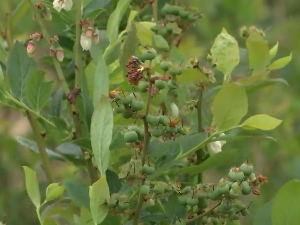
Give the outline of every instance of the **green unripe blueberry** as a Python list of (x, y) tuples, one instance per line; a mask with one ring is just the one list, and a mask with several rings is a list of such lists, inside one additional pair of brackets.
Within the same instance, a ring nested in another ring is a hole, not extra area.
[(144, 102), (136, 100), (137, 99), (132, 99), (131, 104), (131, 108), (136, 111), (138, 111), (144, 108)]
[(245, 207), (242, 211), (241, 209), (241, 214), (244, 216), (248, 215), (249, 213), (247, 209)]
[(246, 177), (252, 181), (256, 180), (256, 175), (253, 173), (252, 173)]
[(134, 131), (129, 131), (125, 133), (124, 136), (125, 141), (128, 143), (136, 142), (138, 139), (138, 134)]
[(187, 198), (189, 198), (185, 195), (181, 195), (179, 196), (178, 197), (178, 203), (182, 205), (186, 205), (187, 203)]
[(123, 194), (119, 195), (118, 195), (116, 199), (116, 200), (121, 201), (126, 201), (127, 199), (127, 195)]
[(217, 211), (220, 213), (225, 214), (229, 214), (230, 213), (230, 209), (229, 209), (225, 206), (222, 204), (219, 206), (218, 205)]
[(207, 216), (203, 216), (205, 217), (202, 217), (201, 222), (203, 225), (206, 225), (208, 221), (208, 217)]
[(176, 67), (173, 67), (169, 68), (169, 74), (173, 76), (179, 75), (178, 74), (178, 68)]
[(166, 132), (172, 134), (173, 133), (177, 133), (177, 127), (173, 127), (167, 126), (166, 128)]
[(186, 203), (187, 201), (187, 205), (192, 206), (196, 206), (199, 202), (198, 198), (187, 198)]
[(207, 199), (201, 199), (201, 201), (198, 197), (199, 202), (198, 205), (199, 208), (203, 209), (207, 208), (208, 204), (208, 203)]
[(145, 195), (149, 194), (150, 191), (150, 187), (147, 185), (142, 185), (140, 188), (140, 193), (141, 195)]
[(253, 165), (246, 162), (244, 162), (240, 167), (241, 171), (247, 176), (251, 174), (253, 171)]
[(187, 20), (190, 22), (195, 22), (197, 19), (197, 17), (193, 14), (189, 14)]
[(124, 105), (122, 104), (120, 104), (115, 108), (115, 112), (118, 114), (122, 113), (126, 110)]
[(229, 217), (229, 219), (234, 220), (239, 220), (239, 218), (238, 214), (234, 212), (230, 212)]
[(224, 194), (228, 192), (230, 188), (229, 189), (229, 185), (225, 183), (224, 185), (220, 186), (219, 185), (217, 190), (222, 194)]
[(126, 119), (131, 118), (132, 117), (134, 113), (130, 110), (125, 110), (122, 114), (122, 116)]
[(178, 86), (177, 82), (172, 80), (169, 80), (167, 83), (167, 87), (171, 90), (173, 90), (177, 88)]
[(214, 191), (208, 194), (208, 198), (211, 200), (215, 200), (213, 201), (220, 199), (220, 198), (222, 195), (216, 188)]
[(229, 194), (230, 198), (237, 198), (239, 196), (238, 192), (232, 189), (229, 191)]
[(219, 225), (219, 219), (215, 217), (211, 217), (211, 221), (213, 225)]
[(163, 135), (164, 131), (162, 128), (159, 127), (155, 127), (151, 129), (151, 135), (155, 137), (161, 137)]
[(182, 135), (186, 135), (186, 130), (185, 132), (184, 128), (180, 127), (182, 128), (179, 128), (179, 133)]
[(245, 195), (249, 195), (251, 192), (251, 188), (248, 182), (247, 181), (243, 181), (242, 184), (242, 194)]
[(142, 81), (139, 82), (138, 86), (138, 90), (143, 93), (147, 92), (148, 84), (147, 82), (142, 80)]
[(145, 49), (142, 54), (141, 57), (142, 58), (146, 61), (147, 60), (152, 60), (156, 57), (157, 53), (155, 49), (151, 48), (152, 49)]
[(162, 116), (160, 116), (159, 123), (165, 126), (168, 126), (169, 122), (170, 121), (168, 117)]
[(198, 191), (197, 196), (199, 200), (206, 199), (207, 197), (208, 196), (201, 191)]
[(149, 123), (151, 125), (158, 125), (160, 120), (160, 116), (155, 116), (148, 114), (146, 118), (147, 123)]
[(182, 9), (179, 11), (179, 16), (184, 19), (188, 18), (189, 14), (189, 12)]
[(227, 198), (223, 199), (221, 204), (225, 206), (223, 207), (226, 207), (228, 209), (232, 209), (233, 205), (233, 203), (231, 199), (225, 199)]
[(121, 102), (125, 105), (129, 105), (131, 103), (132, 99), (130, 96), (126, 96), (128, 97), (123, 97), (121, 98)]
[(167, 71), (172, 64), (172, 62), (170, 61), (162, 61), (160, 64), (160, 68), (165, 71)]
[(151, 175), (155, 173), (155, 168), (153, 167), (151, 167), (145, 164), (145, 165), (142, 166), (141, 171), (142, 173), (147, 175)]
[(192, 188), (189, 186), (187, 186), (183, 188), (181, 192), (183, 194), (187, 194), (191, 192)]
[(164, 89), (166, 86), (166, 82), (162, 80), (156, 80), (155, 83), (155, 87), (160, 90)]
[(232, 168), (231, 168), (228, 174), (228, 177), (233, 181), (239, 181), (243, 180), (243, 179), (245, 176), (243, 172), (240, 168), (234, 167)]
[(167, 3), (162, 9), (162, 12), (165, 14), (169, 14), (178, 15), (179, 13), (180, 7), (173, 5), (171, 5)]
[(107, 200), (107, 206), (111, 208), (115, 207), (117, 203), (117, 200), (112, 198), (111, 198)]
[(130, 205), (128, 204), (130, 203), (121, 202), (120, 201), (118, 205), (120, 209), (124, 210), (128, 209)]
[(165, 193), (165, 188), (160, 186), (155, 186), (153, 189), (154, 192), (158, 194), (162, 194)]

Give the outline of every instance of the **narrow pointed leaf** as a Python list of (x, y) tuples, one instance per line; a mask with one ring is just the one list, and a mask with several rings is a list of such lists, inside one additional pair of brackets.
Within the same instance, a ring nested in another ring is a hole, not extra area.
[(271, 48), (269, 52), (270, 56), (270, 60), (271, 60), (276, 56), (278, 49), (279, 43), (277, 42), (275, 46)]
[(25, 184), (27, 193), (29, 197), (37, 209), (40, 206), (41, 202), (41, 200), (39, 188), (39, 184), (36, 176), (36, 172), (28, 167), (24, 166), (23, 167), (25, 175)]
[(275, 128), (281, 124), (282, 120), (277, 119), (272, 117), (265, 114), (258, 114), (260, 115), (256, 115), (249, 118), (245, 121), (244, 122), (240, 127), (244, 129), (255, 130), (255, 129), (266, 130), (271, 130)]
[(102, 95), (101, 99), (95, 107), (94, 112), (92, 117), (91, 128), (91, 141), (93, 152), (95, 158), (95, 162), (101, 174), (104, 175), (109, 163), (110, 154), (109, 147), (111, 143), (112, 138), (113, 122), (113, 112), (111, 104), (108, 97)]
[(290, 62), (292, 58), (292, 54), (289, 55), (291, 56), (287, 56), (279, 59), (271, 63), (268, 67), (269, 70), (275, 70), (280, 69), (284, 67)]

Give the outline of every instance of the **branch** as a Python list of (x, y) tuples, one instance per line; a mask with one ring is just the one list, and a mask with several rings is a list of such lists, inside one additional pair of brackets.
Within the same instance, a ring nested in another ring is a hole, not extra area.
[[(150, 113), (149, 112), (151, 100), (151, 95), (152, 83), (149, 78), (149, 85), (147, 101), (145, 117), (143, 118), (144, 126), (144, 130), (145, 134), (143, 146), (142, 157), (142, 165), (144, 165), (146, 161), (148, 153), (148, 146), (150, 138), (150, 136), (148, 124), (146, 120), (146, 116)], [(136, 209), (134, 215), (133, 221), (133, 225), (138, 225), (141, 209), (144, 202), (143, 196), (140, 193)], [(145, 180), (142, 180), (142, 186), (145, 182)]]
[(155, 22), (159, 21), (158, 20), (158, 0), (154, 0), (152, 4), (153, 15), (154, 21)]
[(196, 220), (200, 220), (201, 222), (201, 220), (204, 216), (208, 215), (222, 203), (220, 202), (205, 212), (191, 219), (188, 219), (186, 222), (187, 224), (192, 222)]
[(45, 140), (43, 139), (39, 125), (35, 117), (31, 112), (27, 111), (27, 116), (31, 126), (33, 132), (35, 136), (36, 141), (42, 163), (42, 167), (50, 183), (53, 183), (53, 177), (49, 163), (48, 156), (46, 152)]
[(76, 88), (80, 89), (81, 87), (82, 66), (81, 59), (81, 55), (82, 51), (80, 43), (81, 33), (81, 28), (80, 24), (82, 17), (82, 2), (81, 0), (77, 0), (76, 3), (76, 29), (75, 48), (75, 63), (76, 67), (75, 72), (75, 88)]

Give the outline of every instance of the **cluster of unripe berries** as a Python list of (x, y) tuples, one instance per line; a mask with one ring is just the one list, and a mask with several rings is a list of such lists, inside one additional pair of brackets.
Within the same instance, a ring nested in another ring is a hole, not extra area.
[(190, 24), (195, 22), (198, 19), (202, 17), (202, 16), (198, 11), (197, 9), (192, 9), (187, 7), (183, 7), (176, 5), (172, 5), (167, 3), (162, 9), (161, 12), (164, 19), (161, 21), (155, 26), (151, 28), (152, 31), (163, 36), (171, 36), (169, 35), (175, 36), (180, 35), (183, 29), (187, 28)]

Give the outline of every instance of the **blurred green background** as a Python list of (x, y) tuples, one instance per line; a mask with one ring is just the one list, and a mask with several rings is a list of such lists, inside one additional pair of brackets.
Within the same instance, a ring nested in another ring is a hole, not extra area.
[[(280, 84), (266, 88), (254, 93), (249, 96), (250, 114), (264, 113), (283, 120), (282, 124), (274, 131), (270, 133), (277, 141), (261, 140), (233, 141), (225, 145), (224, 150), (231, 148), (238, 148), (243, 156), (254, 162), (256, 172), (267, 176), (270, 182), (262, 187), (260, 197), (252, 196), (246, 199), (249, 203), (253, 200), (250, 210), (251, 214), (240, 224), (265, 224), (256, 212), (274, 197), (277, 191), (290, 179), (300, 179), (300, 122), (299, 118), (300, 104), (300, 64), (296, 62), (300, 57), (300, 28), (299, 24), (300, 18), (300, 4), (298, 0), (194, 0), (181, 2), (198, 8), (203, 12), (204, 18), (198, 21), (195, 26), (189, 29), (181, 44), (180, 49), (188, 56), (192, 57), (197, 56), (204, 58), (212, 45), (215, 37), (220, 33), (223, 26), (233, 36), (237, 39), (241, 48), (246, 47), (243, 39), (239, 37), (239, 29), (244, 25), (249, 26), (253, 25), (265, 31), (270, 47), (275, 45), (279, 40), (279, 49), (276, 58), (287, 56), (292, 51), (294, 60), (285, 68), (271, 73), (271, 77), (279, 77), (288, 81), (289, 87)], [(23, 173), (21, 166), (25, 165), (38, 169), (38, 156), (18, 144), (14, 139), (19, 135), (31, 138), (32, 134), (27, 119), (17, 112), (8, 109), (0, 108), (0, 120), (9, 122), (0, 127), (0, 222), (7, 215), (7, 224), (38, 224), (34, 207), (27, 196), (25, 191)], [(4, 26), (6, 13), (13, 13), (18, 7), (22, 8), (12, 18), (12, 28), (14, 39), (26, 41), (31, 33), (39, 30), (35, 22), (32, 22), (32, 13), (27, 1), (15, 0), (5, 0), (0, 2), (0, 23)], [(66, 177), (70, 180), (76, 171), (71, 165), (67, 167), (52, 161), (53, 165), (56, 169), (55, 174), (62, 179)], [(214, 171), (208, 171), (205, 175), (206, 181), (216, 181), (226, 174), (227, 169)], [(65, 27), (63, 23), (48, 22), (50, 33), (62, 34)], [(39, 173), (42, 184), (47, 180)], [(236, 70), (233, 75), (243, 76)], [(217, 79), (222, 78), (217, 75)]]

